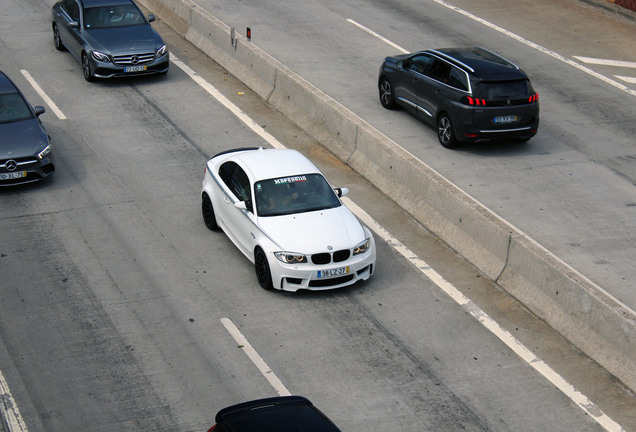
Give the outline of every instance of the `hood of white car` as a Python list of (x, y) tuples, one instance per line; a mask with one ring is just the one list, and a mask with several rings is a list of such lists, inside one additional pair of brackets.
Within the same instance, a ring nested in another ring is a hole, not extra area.
[(343, 205), (336, 208), (297, 214), (259, 218), (259, 224), (266, 234), (285, 251), (309, 254), (347, 249), (354, 247), (366, 238), (364, 230), (355, 216)]

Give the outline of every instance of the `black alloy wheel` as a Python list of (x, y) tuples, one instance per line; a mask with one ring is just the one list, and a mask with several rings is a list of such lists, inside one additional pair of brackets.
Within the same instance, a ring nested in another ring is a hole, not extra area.
[(214, 231), (219, 229), (218, 223), (217, 223), (213, 206), (210, 198), (207, 194), (203, 194), (202, 201), (202, 213), (203, 219), (207, 228)]
[(396, 106), (396, 104), (392, 88), (392, 85), (389, 80), (385, 77), (383, 77), (380, 82), (379, 87), (379, 95), (380, 101), (383, 107), (387, 109), (394, 109)]
[(446, 113), (442, 113), (438, 118), (437, 124), (438, 128), (438, 137), (440, 144), (446, 148), (455, 148), (458, 144), (449, 115)]
[(267, 258), (263, 250), (260, 247), (255, 249), (255, 255), (254, 259), (255, 263), (255, 270), (258, 281), (261, 287), (266, 290), (272, 290), (273, 286), (270, 268), (268, 263)]

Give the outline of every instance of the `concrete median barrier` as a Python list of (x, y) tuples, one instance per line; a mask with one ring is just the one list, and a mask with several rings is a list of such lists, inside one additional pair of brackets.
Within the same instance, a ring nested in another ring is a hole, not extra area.
[(473, 199), (436, 172), (334, 100), (238, 34), (233, 45), (229, 27), (189, 0), (138, 0), (147, 8), (244, 83), (400, 205), (422, 224), (517, 299), (574, 345), (616, 377), (632, 390), (636, 392), (636, 313), (621, 303), (521, 232)]

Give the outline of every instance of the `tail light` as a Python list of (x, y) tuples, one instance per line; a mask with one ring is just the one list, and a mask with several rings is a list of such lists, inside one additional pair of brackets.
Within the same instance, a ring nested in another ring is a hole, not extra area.
[(537, 92), (536, 92), (530, 96), (528, 100), (529, 103), (536, 102), (538, 101), (539, 97)]
[(462, 103), (466, 105), (475, 106), (486, 106), (486, 100), (484, 99), (475, 98), (467, 96), (462, 97)]

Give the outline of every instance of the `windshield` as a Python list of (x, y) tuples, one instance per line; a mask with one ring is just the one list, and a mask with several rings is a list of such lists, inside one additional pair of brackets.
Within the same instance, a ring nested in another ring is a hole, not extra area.
[(308, 174), (260, 181), (255, 184), (255, 194), (256, 206), (259, 216), (275, 216), (320, 210), (337, 207), (341, 204), (334, 191), (323, 176), (319, 174)]
[(31, 111), (22, 97), (17, 93), (8, 93), (6, 94), (0, 94), (0, 123), (8, 123), (32, 118), (33, 116)]
[(145, 19), (138, 9), (133, 4), (126, 5), (104, 6), (88, 8), (84, 10), (84, 27), (88, 29), (109, 28), (145, 24)]

